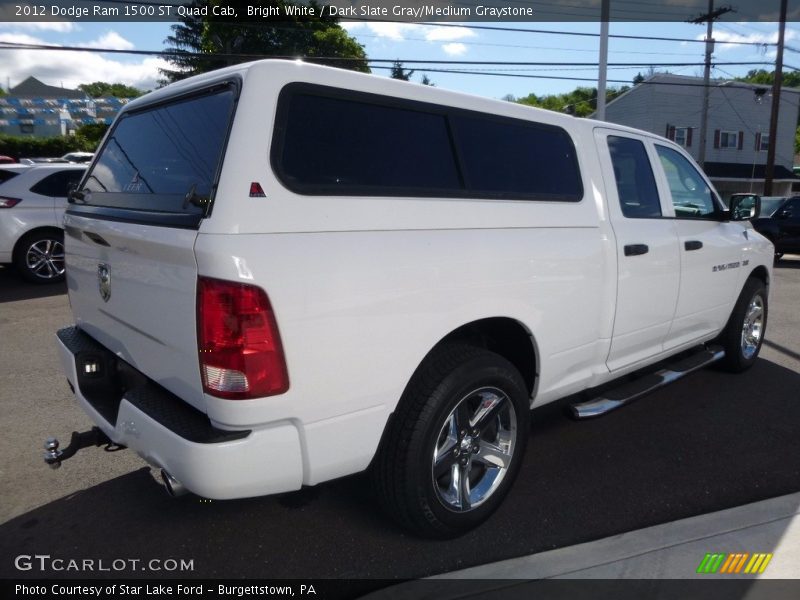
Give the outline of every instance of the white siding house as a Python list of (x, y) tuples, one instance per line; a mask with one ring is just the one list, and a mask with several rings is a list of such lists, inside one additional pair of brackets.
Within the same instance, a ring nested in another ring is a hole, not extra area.
[[(606, 117), (608, 121), (643, 129), (675, 140), (700, 162), (722, 196), (726, 198), (736, 191), (762, 193), (769, 138), (769, 126), (772, 98), (771, 87), (726, 80), (712, 80), (710, 85), (705, 160), (700, 158), (700, 128), (704, 89), (702, 78), (658, 73), (612, 101), (607, 106)], [(790, 195), (794, 182), (800, 182), (793, 174), (794, 144), (800, 101), (800, 89), (782, 88), (780, 104), (773, 190), (773, 195)]]

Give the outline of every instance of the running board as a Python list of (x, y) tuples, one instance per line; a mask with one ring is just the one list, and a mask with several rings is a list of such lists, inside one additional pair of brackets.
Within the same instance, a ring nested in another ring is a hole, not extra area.
[(679, 379), (688, 374), (704, 367), (723, 358), (725, 353), (721, 346), (709, 346), (657, 372), (645, 375), (640, 378), (605, 392), (596, 398), (588, 401), (572, 404), (570, 408), (573, 416), (578, 419), (582, 419), (600, 416), (635, 400), (659, 388), (667, 385)]

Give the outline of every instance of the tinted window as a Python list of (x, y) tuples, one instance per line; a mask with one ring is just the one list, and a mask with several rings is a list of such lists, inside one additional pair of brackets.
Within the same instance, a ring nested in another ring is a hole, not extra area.
[(452, 151), (445, 116), (437, 114), (335, 98), (301, 94), (292, 95), (286, 118), (283, 151), (278, 167), (283, 177), (289, 185), (311, 193), (333, 192), (376, 193), (388, 190), (446, 190), (460, 187), (460, 181)]
[(784, 205), (783, 210), (793, 219), (800, 219), (800, 198), (795, 198), (790, 200)]
[(281, 94), (272, 150), (272, 165), (277, 175), (288, 188), (300, 193), (326, 195), (443, 196), (516, 199), (581, 200), (582, 186), (574, 148), (568, 134), (560, 128), (520, 120), (488, 116), (460, 109), (358, 92), (350, 92), (305, 84), (289, 84)]
[(221, 91), (166, 104), (123, 116), (118, 122), (103, 148), (86, 181), (84, 204), (119, 208), (191, 213), (203, 213), (211, 198), (233, 111), (235, 92), (230, 86)]
[(714, 216), (717, 210), (713, 197), (713, 193), (695, 167), (683, 156), (674, 150), (657, 144), (657, 151), (670, 188), (676, 218), (708, 218)]
[(654, 218), (662, 215), (657, 188), (649, 159), (644, 145), (641, 141), (622, 137), (608, 136), (608, 145), (614, 171), (619, 200), (623, 215), (630, 218)]
[(13, 171), (0, 169), (0, 183), (3, 183), (11, 179), (20, 173), (17, 171)]
[(30, 188), (30, 191), (41, 195), (59, 197), (67, 197), (70, 189), (78, 184), (84, 173), (84, 170), (77, 170), (73, 169), (53, 173), (47, 176)]
[(572, 143), (567, 133), (563, 129), (519, 121), (510, 121), (473, 116), (455, 115), (453, 120), (459, 152), (464, 166), (466, 183), (469, 189), (480, 194), (548, 199), (579, 200), (582, 195), (582, 186)]

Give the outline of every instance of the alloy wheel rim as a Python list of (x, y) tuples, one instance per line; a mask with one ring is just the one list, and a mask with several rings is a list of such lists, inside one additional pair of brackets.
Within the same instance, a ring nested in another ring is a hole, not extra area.
[(431, 470), (434, 487), (438, 499), (446, 509), (456, 512), (467, 512), (476, 508), (485, 502), (495, 493), (508, 472), (516, 446), (517, 419), (513, 403), (506, 393), (495, 387), (482, 387), (467, 394), (460, 400), (444, 421), (437, 437), (433, 452)]
[(758, 350), (763, 334), (764, 312), (764, 303), (761, 295), (757, 294), (751, 300), (748, 306), (743, 323), (741, 337), (741, 350), (744, 358), (749, 359), (753, 357)]
[(29, 271), (37, 277), (43, 279), (49, 280), (62, 276), (65, 271), (64, 246), (60, 241), (52, 239), (43, 239), (35, 242), (28, 247), (26, 254), (26, 265)]

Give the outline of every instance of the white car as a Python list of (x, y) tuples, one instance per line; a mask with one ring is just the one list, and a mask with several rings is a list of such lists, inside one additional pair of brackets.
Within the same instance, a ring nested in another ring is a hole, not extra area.
[(709, 181), (681, 146), (648, 132), (389, 79), (303, 63), (269, 60), (222, 69), (161, 88), (123, 107), (65, 216), (67, 283), (75, 325), (58, 331), (58, 347), (67, 378), (96, 429), (75, 436), (66, 450), (50, 440), (45, 460), (55, 467), (82, 447), (111, 442), (128, 447), (161, 470), (167, 489), (221, 500), (289, 491), (369, 469), (385, 511), (421, 535), (456, 536), (483, 521), (497, 508), (518, 472), (530, 432), (529, 409), (601, 385), (670, 358), (669, 368), (572, 407), (577, 418), (598, 416), (713, 361), (740, 372), (756, 361), (766, 326), (774, 247), (747, 221), (759, 208), (724, 207)]
[(77, 164), (32, 165), (7, 165), (0, 167), (0, 264), (14, 264), (25, 279), (34, 283), (52, 283), (64, 280), (64, 254), (62, 221), (70, 188), (76, 186), (86, 170), (86, 166)]

